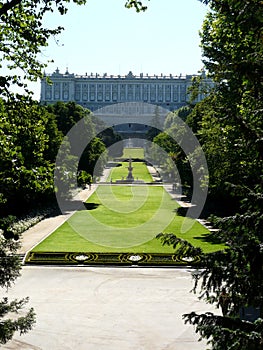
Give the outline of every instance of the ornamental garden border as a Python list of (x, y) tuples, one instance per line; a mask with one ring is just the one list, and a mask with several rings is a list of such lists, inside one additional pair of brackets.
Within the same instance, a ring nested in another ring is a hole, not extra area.
[(197, 267), (202, 263), (199, 255), (194, 258), (186, 257), (177, 254), (157, 253), (109, 253), (75, 252), (29, 252), (26, 256), (24, 262), (25, 264), (36, 265), (40, 264), (43, 265), (79, 265), (94, 266), (103, 265), (136, 266), (168, 266), (177, 267), (190, 266)]

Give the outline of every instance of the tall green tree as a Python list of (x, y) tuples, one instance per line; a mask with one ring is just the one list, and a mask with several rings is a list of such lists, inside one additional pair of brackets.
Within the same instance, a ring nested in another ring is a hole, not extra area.
[[(0, 2), (0, 16), (1, 20), (0, 33), (0, 50), (1, 54), (0, 61), (0, 69), (7, 68), (10, 72), (3, 74), (0, 73), (0, 96), (10, 96), (12, 93), (12, 84), (22, 88), (22, 94), (26, 93), (30, 94), (27, 84), (27, 80), (31, 81), (35, 81), (43, 75), (43, 70), (46, 66), (48, 62), (43, 62), (38, 59), (42, 49), (48, 45), (48, 41), (50, 37), (56, 37), (64, 28), (60, 26), (54, 28), (50, 28), (45, 25), (47, 16), (51, 16), (53, 12), (58, 11), (61, 15), (65, 15), (68, 11), (68, 4), (71, 2), (80, 5), (85, 5), (88, 0), (59, 0), (53, 1), (49, 0), (45, 1), (37, 0), (5, 0)], [(124, 5), (128, 8), (135, 8), (137, 12), (146, 10), (146, 7), (141, 1), (133, 0), (127, 0)]]
[(87, 109), (86, 109), (72, 101), (67, 103), (59, 101), (57, 103), (50, 105), (46, 106), (47, 110), (54, 114), (56, 119), (58, 130), (62, 132), (64, 136), (66, 135), (75, 124), (83, 118), (86, 118), (89, 124), (90, 132), (91, 134), (95, 134), (94, 126), (90, 119), (91, 112)]
[(0, 100), (0, 132), (1, 138), (0, 147), (1, 151), (0, 166), (0, 186), (1, 200), (0, 207), (2, 214), (11, 214), (19, 214), (32, 206), (32, 202), (40, 200), (42, 201), (52, 196), (54, 190), (53, 181), (53, 173), (55, 157), (61, 141), (61, 136), (54, 121), (54, 117), (36, 103), (29, 103), (16, 101), (6, 102)]
[(146, 136), (147, 140), (152, 141), (161, 131), (163, 127), (160, 116), (159, 106), (156, 106), (155, 109), (154, 114), (151, 121), (151, 126), (147, 132)]
[[(263, 286), (262, 282), (263, 264), (263, 199), (262, 195), (263, 191), (262, 172), (263, 174), (262, 145), (263, 136), (262, 103), (262, 52), (263, 48), (262, 35), (262, 0), (207, 0), (202, 2), (210, 5), (211, 10), (204, 21), (201, 36), (201, 43), (205, 67), (216, 83), (215, 88), (209, 97), (196, 106), (192, 114), (188, 118), (188, 122), (192, 124), (205, 151), (210, 172), (210, 191), (223, 191), (230, 200), (233, 196), (238, 199), (239, 206), (233, 210), (231, 215), (221, 218), (212, 216), (210, 220), (219, 231), (213, 234), (213, 239), (226, 243), (226, 249), (209, 255), (198, 252), (186, 242), (179, 241), (174, 235), (159, 235), (164, 244), (172, 244), (176, 247), (180, 246), (185, 255), (201, 254), (203, 270), (195, 274), (195, 289), (201, 285), (201, 297), (217, 306), (221, 289), (225, 287), (230, 299), (227, 315), (218, 316), (212, 313), (199, 314), (193, 313), (185, 315), (186, 320), (196, 326), (197, 332), (211, 344), (213, 350), (234, 349), (232, 350), (263, 349)], [(252, 310), (253, 317), (245, 313), (247, 309)]]
[[(53, 193), (54, 188), (53, 179), (53, 168), (54, 160), (61, 138), (51, 114), (31, 103), (24, 95), (30, 96), (30, 92), (27, 86), (27, 80), (35, 81), (42, 76), (46, 62), (41, 62), (39, 58), (42, 48), (48, 45), (49, 38), (58, 34), (64, 29), (60, 26), (53, 28), (49, 28), (44, 25), (46, 17), (56, 10), (62, 15), (67, 14), (67, 6), (71, 0), (44, 1), (40, 0), (5, 0), (0, 2), (0, 91), (0, 204), (1, 216), (4, 212), (8, 213), (13, 204), (17, 207), (26, 202), (28, 204), (41, 196)], [(10, 302), (6, 297), (0, 301), (0, 343), (4, 344), (11, 339), (15, 331), (22, 333), (29, 331), (34, 326), (35, 318), (33, 310), (16, 317), (27, 302), (27, 298)], [(20, 244), (12, 239), (5, 238), (3, 230), (0, 230), (0, 288), (10, 287), (19, 274), (20, 267), (19, 258), (16, 254)], [(145, 9), (140, 1), (127, 0), (126, 7), (135, 7), (137, 11)], [(13, 94), (12, 89), (14, 85), (21, 88), (21, 94)], [(72, 0), (72, 2), (80, 5), (85, 4), (87, 0)], [(72, 164), (72, 159), (66, 159)], [(6, 103), (1, 100), (5, 98)], [(96, 139), (96, 144), (100, 143)]]
[[(190, 195), (192, 193), (193, 181), (191, 166), (189, 162), (190, 156), (195, 150), (190, 144), (194, 145), (193, 141), (185, 126), (186, 126), (185, 121), (191, 112), (191, 107), (187, 106), (184, 106), (175, 111), (168, 114), (165, 119), (164, 126), (164, 132), (159, 133), (153, 140), (153, 143), (150, 148), (149, 153), (157, 163), (161, 165), (165, 176), (174, 182), (178, 182), (183, 188), (184, 194)], [(182, 144), (186, 138), (189, 147), (189, 154), (185, 154), (185, 152), (182, 148)], [(178, 123), (179, 120), (185, 123)], [(180, 179), (178, 179), (178, 175), (180, 175)]]
[[(14, 84), (24, 89), (24, 92), (30, 92), (27, 88), (26, 80), (30, 80), (34, 81), (42, 75), (43, 68), (46, 66), (46, 62), (41, 62), (38, 57), (43, 47), (47, 46), (49, 38), (58, 34), (64, 29), (60, 26), (53, 28), (47, 28), (44, 23), (47, 16), (56, 10), (62, 15), (66, 14), (67, 10), (67, 4), (71, 1), (65, 0), (50, 1), (30, 0), (10, 0), (10, 1), (0, 1), (0, 15), (1, 19), (0, 34), (0, 50), (1, 54), (0, 63), (0, 68), (8, 68), (10, 73), (0, 76), (0, 95), (10, 96), (11, 91), (10, 87)], [(85, 4), (86, 0), (73, 0), (72, 2), (78, 4)]]
[[(97, 162), (100, 161), (96, 168), (97, 172), (97, 175), (101, 175), (104, 166), (106, 162), (106, 155), (100, 156), (106, 149), (104, 142), (100, 138), (96, 136), (96, 125), (93, 121), (92, 116), (90, 111), (73, 102), (63, 103), (65, 102), (57, 102), (56, 104), (47, 106), (47, 110), (54, 114), (57, 122), (58, 129), (66, 136), (69, 131), (71, 132), (70, 145), (70, 151), (73, 157), (78, 155), (79, 142), (80, 140), (85, 144), (86, 139), (86, 146), (81, 157), (77, 160), (79, 161), (78, 170), (84, 170), (92, 175)], [(81, 120), (84, 122), (81, 128), (73, 128)]]
[[(16, 331), (20, 332), (22, 334), (31, 330), (35, 322), (35, 314), (32, 308), (28, 311), (20, 314), (20, 312), (28, 302), (28, 298), (24, 298), (20, 300), (14, 300), (10, 301), (6, 296), (0, 300), (0, 344), (4, 344), (11, 339)], [(0, 263), (1, 267), (0, 272), (0, 288), (10, 288), (19, 275), (20, 266), (21, 264), (19, 258), (16, 254), (17, 250), (19, 247), (19, 242), (12, 239), (6, 239), (0, 231)]]
[[(180, 141), (184, 136), (184, 130), (177, 125), (169, 128), (155, 137), (151, 146), (148, 153), (152, 160), (154, 164), (157, 164), (162, 167), (164, 177), (173, 181), (179, 183), (183, 186), (185, 194), (189, 194), (189, 189), (192, 188), (192, 175), (191, 170), (188, 159), (184, 152), (180, 146)], [(179, 173), (180, 179), (177, 178)]]
[[(0, 231), (0, 288), (10, 288), (20, 273), (21, 263), (17, 251), (20, 245), (17, 234), (14, 238), (12, 226), (16, 217), (10, 214), (20, 215), (31, 208), (36, 207), (38, 202), (43, 202), (53, 196), (54, 191), (53, 174), (55, 157), (61, 141), (61, 136), (56, 126), (54, 118), (46, 109), (31, 101), (4, 101), (0, 98), (0, 210), (1, 214)], [(29, 298), (10, 301), (7, 297), (0, 299), (0, 343), (5, 343), (12, 338), (14, 332), (18, 331), (22, 334), (32, 329), (35, 322), (35, 315), (32, 309), (26, 312), (23, 309)]]

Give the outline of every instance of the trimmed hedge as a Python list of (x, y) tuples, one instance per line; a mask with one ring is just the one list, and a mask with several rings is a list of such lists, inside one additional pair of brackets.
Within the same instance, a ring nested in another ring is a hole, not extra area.
[(176, 254), (156, 253), (93, 253), (59, 252), (29, 252), (25, 259), (25, 264), (70, 265), (111, 265), (130, 266), (134, 265), (141, 266), (196, 266), (200, 264), (200, 258), (198, 257), (194, 259), (180, 256)]

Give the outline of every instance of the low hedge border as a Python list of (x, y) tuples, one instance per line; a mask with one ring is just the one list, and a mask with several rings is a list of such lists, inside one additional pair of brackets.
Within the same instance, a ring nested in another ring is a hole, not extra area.
[(111, 265), (130, 266), (134, 265), (141, 266), (197, 266), (201, 263), (200, 257), (192, 258), (184, 257), (176, 254), (154, 253), (107, 253), (85, 252), (78, 253), (76, 252), (35, 252), (31, 251), (26, 255), (24, 262), (26, 264), (53, 265)]

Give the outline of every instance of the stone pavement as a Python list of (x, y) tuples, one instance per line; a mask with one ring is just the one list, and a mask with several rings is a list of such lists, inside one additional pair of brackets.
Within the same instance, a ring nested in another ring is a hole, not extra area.
[(209, 311), (214, 311), (212, 307), (198, 300), (197, 296), (189, 292), (193, 285), (190, 273), (187, 269), (162, 268), (114, 267), (47, 267), (25, 266), (22, 270), (22, 275), (6, 295), (11, 299), (29, 296), (30, 300), (28, 306), (35, 308), (37, 323), (29, 333), (23, 335), (15, 334), (14, 339), (1, 347), (1, 349), (18, 350), (153, 350), (202, 350), (207, 349), (205, 342), (198, 342), (199, 335), (195, 334), (193, 326), (183, 324), (182, 315), (194, 311), (198, 313)]

